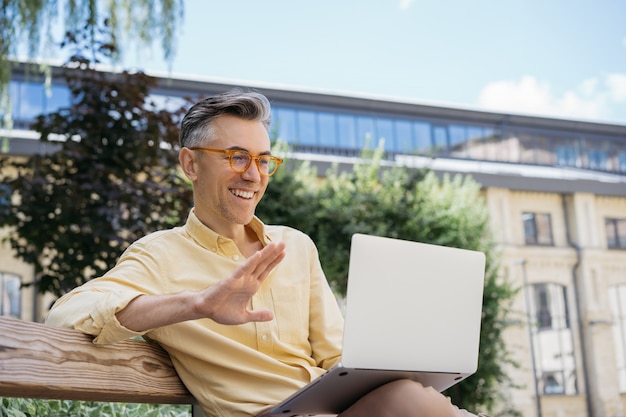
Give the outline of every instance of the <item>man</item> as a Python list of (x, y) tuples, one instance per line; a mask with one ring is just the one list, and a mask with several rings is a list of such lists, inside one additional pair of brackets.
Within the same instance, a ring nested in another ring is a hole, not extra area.
[[(181, 378), (209, 417), (251, 417), (279, 402), (338, 362), (341, 354), (342, 316), (322, 271), (314, 243), (302, 232), (283, 226), (266, 226), (253, 214), (281, 160), (271, 155), (269, 135), (270, 105), (261, 94), (232, 91), (199, 102), (189, 110), (181, 125), (179, 162), (182, 169), (193, 185), (194, 205), (185, 226), (151, 234), (132, 244), (108, 273), (79, 287), (59, 300), (50, 311), (47, 323), (74, 328), (95, 336), (94, 343), (111, 343), (138, 335), (155, 340), (167, 350)], [(386, 385), (370, 393), (342, 413), (341, 417), (424, 416), (442, 417), (472, 415), (451, 405), (450, 401), (434, 390), (408, 380), (400, 380)]]

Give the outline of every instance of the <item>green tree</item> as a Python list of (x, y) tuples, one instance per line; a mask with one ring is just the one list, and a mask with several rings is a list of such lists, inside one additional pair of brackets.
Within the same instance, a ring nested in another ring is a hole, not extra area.
[[(158, 108), (149, 98), (150, 89), (155, 86), (155, 80), (140, 72), (111, 75), (94, 70), (93, 64), (80, 53), (93, 42), (82, 32), (67, 37), (68, 45), (76, 49), (65, 69), (65, 78), (72, 97), (71, 106), (51, 114), (39, 116), (31, 128), (41, 133), (41, 141), (61, 147), (57, 152), (32, 155), (25, 160), (2, 157), (0, 181), (8, 186), (13, 198), (0, 212), (0, 226), (10, 226), (12, 231), (8, 240), (18, 256), (35, 267), (37, 290), (60, 295), (112, 267), (120, 253), (133, 241), (149, 232), (181, 223), (181, 219), (186, 217), (192, 201), (190, 188), (177, 171), (178, 123), (182, 112), (169, 112)], [(106, 57), (115, 49), (110, 42), (97, 40), (97, 54)]]
[[(277, 173), (270, 178), (268, 187), (263, 198), (257, 207), (255, 214), (262, 219), (273, 224), (287, 225), (303, 231), (311, 230), (315, 221), (313, 214), (317, 208), (316, 204), (317, 200), (315, 189), (304, 185), (310, 182), (318, 182), (317, 174), (308, 163), (301, 163), (286, 158)], [(286, 150), (284, 144), (274, 144), (273, 153), (280, 154)]]
[(144, 46), (150, 46), (155, 39), (160, 39), (164, 57), (169, 63), (174, 55), (176, 32), (183, 17), (184, 9), (184, 0), (144, 0), (128, 1), (112, 0), (108, 1), (88, 0), (39, 0), (35, 1), (23, 0), (0, 0), (1, 7), (0, 20), (0, 109), (7, 108), (8, 102), (7, 86), (11, 76), (12, 58), (19, 54), (20, 48), (25, 47), (30, 58), (47, 58), (52, 49), (55, 24), (59, 24), (64, 33), (76, 33), (85, 22), (92, 29), (90, 38), (94, 44), (96, 40), (95, 29), (105, 16), (111, 26), (112, 33), (116, 35), (112, 40), (116, 53), (120, 50), (119, 39), (124, 35)]
[(259, 216), (271, 223), (281, 220), (308, 233), (317, 244), (325, 273), (337, 293), (345, 294), (351, 235), (358, 232), (481, 251), (487, 254), (487, 268), (484, 293), (479, 366), (477, 373), (446, 392), (456, 404), (471, 410), (492, 409), (500, 399), (503, 386), (512, 384), (505, 371), (506, 366), (514, 366), (503, 343), (503, 328), (515, 290), (499, 278), (497, 256), (489, 228), (488, 212), (480, 194), (480, 186), (470, 178), (461, 176), (438, 178), (433, 172), (381, 167), (382, 150), (364, 152), (360, 161), (351, 172), (340, 173), (337, 169), (329, 171), (326, 179), (321, 182), (294, 167), (289, 167), (292, 178), (285, 189), (280, 189), (287, 180), (280, 178), (270, 184), (267, 197), (272, 199), (271, 207), (280, 207), (282, 213), (294, 213), (293, 217), (283, 214), (278, 220), (272, 212), (260, 207)]

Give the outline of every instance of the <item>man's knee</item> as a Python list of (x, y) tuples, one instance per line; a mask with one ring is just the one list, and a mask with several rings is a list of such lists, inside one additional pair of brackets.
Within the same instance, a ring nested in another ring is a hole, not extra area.
[(431, 387), (424, 387), (419, 383), (407, 379), (390, 382), (371, 392), (355, 404), (352, 410), (347, 410), (346, 416), (363, 415), (415, 416), (450, 417), (456, 416), (456, 409), (448, 399)]
[(418, 382), (406, 379), (391, 382), (380, 388), (389, 392), (389, 400), (398, 403), (403, 403), (413, 409), (418, 408), (431, 407), (435, 407), (439, 409), (443, 409), (451, 406), (450, 399), (444, 396), (436, 390), (431, 387), (425, 387)]

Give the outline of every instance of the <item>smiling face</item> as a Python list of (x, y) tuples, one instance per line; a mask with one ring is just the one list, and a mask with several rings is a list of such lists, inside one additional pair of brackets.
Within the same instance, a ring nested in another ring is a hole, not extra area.
[[(267, 187), (269, 177), (260, 175), (257, 166), (254, 162), (243, 173), (237, 173), (230, 168), (228, 155), (182, 148), (179, 157), (181, 165), (186, 175), (193, 182), (195, 212), (197, 217), (206, 225), (216, 232), (231, 237), (252, 220), (256, 207)], [(212, 127), (214, 140), (208, 140), (201, 146), (217, 149), (236, 149), (245, 150), (254, 155), (270, 152), (270, 139), (267, 131), (261, 122), (245, 120), (231, 115), (223, 115), (213, 120)]]

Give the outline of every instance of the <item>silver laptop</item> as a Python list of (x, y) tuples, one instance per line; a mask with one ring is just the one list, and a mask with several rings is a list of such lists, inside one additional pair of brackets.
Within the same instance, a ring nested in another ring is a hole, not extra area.
[(442, 391), (473, 374), (477, 368), (485, 266), (485, 255), (480, 252), (374, 236), (354, 234), (351, 245), (342, 356), (341, 363), (295, 393), (280, 404), (259, 416), (276, 417), (335, 415), (343, 411), (368, 392), (393, 380), (408, 378)]

